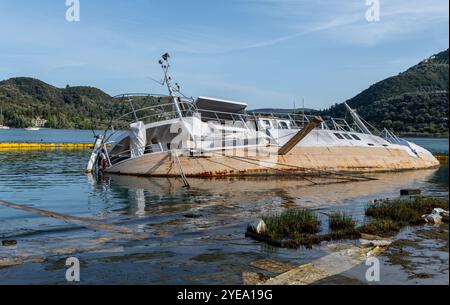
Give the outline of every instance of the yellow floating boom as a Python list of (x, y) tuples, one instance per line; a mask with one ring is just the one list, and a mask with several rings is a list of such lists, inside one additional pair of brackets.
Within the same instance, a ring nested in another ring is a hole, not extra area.
[(444, 164), (448, 164), (449, 162), (449, 157), (448, 155), (438, 154), (440, 155), (435, 155), (435, 158), (440, 161), (440, 163)]
[(0, 150), (38, 150), (59, 149), (93, 149), (94, 144), (84, 143), (0, 143)]

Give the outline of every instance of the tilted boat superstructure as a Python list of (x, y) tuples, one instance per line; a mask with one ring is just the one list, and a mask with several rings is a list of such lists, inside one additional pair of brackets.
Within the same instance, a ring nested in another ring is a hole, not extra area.
[(116, 118), (111, 125), (117, 128), (125, 125), (129, 127), (129, 131), (123, 135), (108, 148), (109, 137), (99, 135), (88, 166), (88, 171), (92, 170), (96, 163), (106, 173), (149, 176), (206, 177), (238, 175), (263, 175), (317, 172), (361, 172), (418, 169), (437, 167), (439, 163), (429, 151), (415, 144), (402, 139), (386, 129), (381, 132), (366, 122), (352, 109), (346, 105), (352, 119), (351, 123), (343, 119), (325, 118), (297, 113), (266, 113), (246, 112), (246, 103), (206, 97), (199, 97), (195, 100), (186, 98), (181, 94), (177, 84), (173, 85), (169, 72), (169, 55), (165, 54), (159, 62), (164, 72), (164, 80), (162, 84), (167, 86), (170, 95), (125, 94), (115, 97), (124, 105), (129, 105), (130, 111)]

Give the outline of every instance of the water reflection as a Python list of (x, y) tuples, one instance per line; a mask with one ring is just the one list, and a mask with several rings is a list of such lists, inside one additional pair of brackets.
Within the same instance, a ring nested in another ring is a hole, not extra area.
[[(92, 272), (84, 278), (95, 283), (123, 283), (122, 273), (126, 273), (137, 283), (241, 284), (241, 271), (249, 271), (250, 261), (265, 258), (290, 261), (293, 265), (307, 262), (324, 255), (319, 248), (312, 251), (275, 249), (245, 237), (244, 232), (248, 223), (264, 214), (277, 212), (288, 208), (307, 207), (325, 212), (343, 208), (362, 220), (365, 204), (371, 199), (398, 196), (400, 188), (419, 188), (429, 195), (448, 195), (448, 166), (443, 166), (439, 169), (377, 174), (371, 174), (378, 180), (332, 184), (312, 185), (309, 181), (277, 177), (209, 179), (189, 179), (191, 189), (184, 188), (181, 180), (165, 178), (149, 178), (111, 175), (96, 177), (84, 174), (85, 161), (89, 155), (88, 151), (0, 153), (0, 198), (66, 214), (97, 218), (103, 221), (122, 225), (139, 232), (145, 232), (150, 237), (145, 240), (125, 241), (106, 232), (87, 230), (55, 220), (15, 211), (0, 207), (0, 237), (10, 237), (18, 240), (18, 247), (14, 249), (0, 248), (0, 258), (21, 257), (44, 258), (61, 255), (78, 255), (88, 262)], [(40, 273), (42, 268), (38, 268), (35, 283), (47, 283), (59, 278), (61, 271)], [(27, 269), (19, 266), (10, 278), (27, 282)], [(108, 260), (107, 267), (102, 265), (102, 260)], [(142, 259), (139, 264), (131, 264), (137, 259)], [(0, 269), (0, 284), (2, 281), (2, 269)]]
[(313, 185), (308, 180), (274, 177), (261, 177), (206, 179), (189, 179), (191, 189), (184, 188), (182, 181), (174, 178), (152, 178), (110, 175), (106, 177), (103, 183), (109, 185), (109, 190), (116, 197), (121, 198), (129, 203), (129, 207), (122, 210), (123, 213), (136, 214), (140, 216), (147, 214), (204, 209), (215, 205), (218, 210), (223, 206), (230, 208), (237, 207), (257, 206), (276, 202), (280, 203), (282, 208), (297, 206), (315, 208), (334, 205), (345, 205), (347, 201), (353, 198), (378, 196), (383, 195), (397, 196), (400, 188), (425, 186), (433, 183), (436, 190), (440, 188), (445, 189), (447, 185), (441, 180), (449, 174), (444, 168), (427, 170), (372, 174), (370, 176), (377, 179), (369, 181)]
[(448, 197), (448, 190), (449, 172), (449, 168), (448, 164), (443, 164), (439, 169), (428, 181), (428, 186), (426, 192), (435, 196)]
[(129, 203), (130, 201), (129, 213), (132, 214), (136, 215), (138, 217), (142, 217), (146, 215), (145, 209), (146, 205), (144, 189), (129, 189), (128, 193), (129, 195)]

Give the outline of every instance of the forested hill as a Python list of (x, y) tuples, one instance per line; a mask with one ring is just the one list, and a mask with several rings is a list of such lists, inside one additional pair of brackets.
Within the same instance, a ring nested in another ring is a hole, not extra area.
[[(449, 49), (432, 56), (398, 75), (388, 78), (373, 85), (347, 102), (351, 107), (357, 109), (358, 113), (368, 121), (381, 128), (386, 127), (404, 134), (435, 134), (448, 135), (449, 80)], [(345, 108), (343, 104), (336, 104), (322, 114), (340, 117), (345, 116)]]
[[(388, 78), (375, 84), (346, 102), (351, 106), (356, 109), (363, 118), (380, 128), (387, 127), (403, 134), (448, 135), (449, 77), (449, 51), (446, 50), (423, 61), (399, 75)], [(33, 118), (40, 117), (48, 121), (45, 127), (54, 128), (70, 128), (89, 129), (93, 125), (91, 116), (97, 127), (104, 127), (108, 124), (111, 114), (123, 109), (106, 93), (96, 88), (90, 87), (75, 87), (57, 88), (34, 78), (14, 78), (0, 82), (0, 106), (3, 111), (3, 117), (0, 116), (0, 124), (18, 128), (30, 126)], [(309, 110), (308, 112), (337, 117), (346, 117), (346, 111), (343, 104), (336, 104), (329, 109), (319, 112)], [(139, 103), (145, 104), (150, 102), (142, 99)]]
[(40, 117), (48, 121), (45, 127), (54, 128), (70, 128), (87, 129), (91, 128), (92, 122), (91, 117), (93, 116), (97, 122), (108, 122), (112, 108), (110, 96), (104, 92), (96, 88), (90, 87), (72, 87), (68, 86), (62, 89), (54, 87), (39, 80), (31, 78), (14, 78), (0, 82), (0, 106), (3, 112), (3, 118), (0, 117), (0, 123), (12, 127), (20, 128), (30, 126), (33, 118)]

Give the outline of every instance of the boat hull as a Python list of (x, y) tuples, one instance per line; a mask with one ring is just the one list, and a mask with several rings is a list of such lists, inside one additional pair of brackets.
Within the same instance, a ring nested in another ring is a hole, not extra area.
[(144, 155), (140, 157), (123, 161), (107, 169), (106, 172), (116, 174), (146, 176), (162, 176), (169, 177), (180, 176), (182, 170), (187, 177), (208, 177), (231, 176), (288, 174), (296, 172), (313, 172), (322, 171), (345, 172), (371, 172), (394, 171), (433, 168), (439, 166), (439, 161), (427, 151), (421, 150), (414, 154), (402, 148), (332, 146), (334, 147), (296, 147), (287, 155), (277, 155), (277, 147), (260, 149), (257, 154), (243, 149), (239, 149), (211, 152), (201, 156), (179, 155), (181, 169), (172, 153), (166, 152)]

